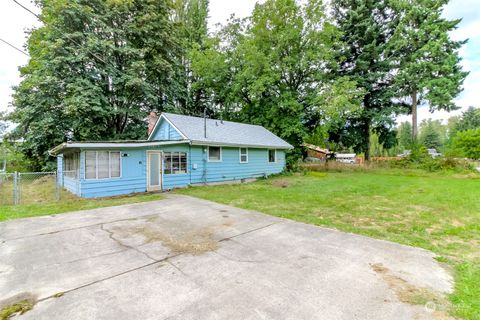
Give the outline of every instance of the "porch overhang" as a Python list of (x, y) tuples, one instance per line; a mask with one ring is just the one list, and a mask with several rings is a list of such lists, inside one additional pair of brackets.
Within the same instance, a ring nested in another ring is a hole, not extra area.
[(155, 141), (142, 140), (138, 141), (134, 141), (130, 142), (122, 141), (115, 141), (93, 142), (66, 142), (59, 145), (55, 147), (47, 152), (52, 156), (56, 156), (69, 150), (82, 149), (101, 149), (124, 148), (138, 148), (158, 146), (166, 145), (181, 144), (190, 143), (190, 140), (175, 140)]

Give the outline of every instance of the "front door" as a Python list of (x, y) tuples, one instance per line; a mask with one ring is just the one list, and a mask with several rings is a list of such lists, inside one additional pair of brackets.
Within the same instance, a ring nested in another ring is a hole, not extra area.
[(159, 151), (147, 151), (147, 190), (149, 191), (162, 190), (162, 153)]

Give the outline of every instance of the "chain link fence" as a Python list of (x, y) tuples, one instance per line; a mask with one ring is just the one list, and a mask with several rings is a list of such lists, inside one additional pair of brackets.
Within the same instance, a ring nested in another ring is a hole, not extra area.
[(51, 202), (60, 200), (61, 192), (61, 188), (58, 182), (56, 172), (26, 172), (20, 173), (16, 172), (14, 173), (0, 173), (0, 205), (9, 205), (30, 204)]

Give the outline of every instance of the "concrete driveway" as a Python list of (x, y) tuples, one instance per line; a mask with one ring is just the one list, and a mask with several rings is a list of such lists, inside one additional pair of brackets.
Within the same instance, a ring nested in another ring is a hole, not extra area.
[(32, 310), (19, 317), (23, 319), (319, 319), (429, 319), (441, 315), (433, 302), (425, 306), (408, 303), (418, 295), (441, 298), (441, 294), (452, 291), (452, 279), (428, 251), (309, 225), (183, 196), (169, 195), (166, 200), (57, 215), (9, 221), (0, 224), (0, 305), (27, 297), (36, 301)]

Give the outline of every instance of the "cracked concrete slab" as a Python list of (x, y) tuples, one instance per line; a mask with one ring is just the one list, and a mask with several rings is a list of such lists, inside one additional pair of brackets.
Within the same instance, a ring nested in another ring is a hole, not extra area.
[(425, 308), (404, 303), (393, 286), (372, 265), (388, 269), (389, 273), (413, 287), (424, 288), (441, 295), (452, 291), (452, 277), (436, 262), (432, 253), (424, 250), (282, 219), (184, 196), (169, 195), (165, 200), (139, 204), (70, 213), (56, 216), (15, 220), (0, 224), (0, 237), (4, 242), (0, 247), (0, 300), (27, 293), (35, 295), (38, 301), (34, 308), (19, 318), (26, 319), (309, 319), (434, 319), (436, 314)]

